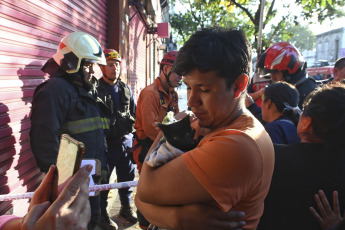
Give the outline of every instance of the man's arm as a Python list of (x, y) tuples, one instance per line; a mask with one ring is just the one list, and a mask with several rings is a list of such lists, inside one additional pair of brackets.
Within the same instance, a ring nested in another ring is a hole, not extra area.
[[(192, 174), (183, 161), (181, 157), (179, 157), (158, 168), (152, 168), (145, 162), (143, 163), (143, 167), (141, 171), (140, 178), (137, 190), (137, 195), (140, 201), (151, 204), (160, 205), (175, 205), (188, 204), (213, 201), (211, 196)], [(159, 142), (163, 135), (160, 131), (154, 141), (149, 151), (150, 152)], [(174, 194), (175, 199), (171, 199), (171, 194)], [(180, 119), (182, 117), (176, 117), (176, 119)], [(188, 193), (183, 192), (188, 190)], [(180, 180), (181, 177), (184, 181)], [(164, 181), (164, 183), (160, 182)]]
[(143, 128), (145, 134), (152, 140), (154, 140), (159, 132), (159, 128), (156, 126), (155, 122), (162, 122), (160, 121), (159, 120), (159, 100), (153, 92), (149, 91), (148, 92), (144, 92), (141, 96), (141, 105), (140, 103), (141, 112), (142, 130)]
[(247, 108), (264, 126), (266, 123), (262, 118), (262, 113), (261, 108), (257, 106), (257, 105), (254, 101), (250, 95), (246, 94), (246, 96), (245, 103)]
[[(260, 177), (257, 173), (260, 169), (257, 163), (257, 159), (252, 154), (253, 151), (259, 151), (253, 139), (234, 131), (234, 135), (230, 135), (228, 129), (214, 134), (211, 133), (204, 138), (197, 148), (187, 152), (158, 168), (153, 168), (144, 163), (139, 181), (137, 193), (140, 200), (146, 203), (158, 205), (182, 205), (198, 203), (203, 203), (211, 201), (216, 202), (225, 210), (231, 209), (232, 205), (238, 203), (251, 188), (247, 186), (249, 182), (255, 184)], [(244, 188), (242, 193), (236, 192), (240, 188)], [(238, 175), (241, 175), (241, 180), (238, 179)], [(244, 146), (245, 142), (250, 143)], [(226, 193), (228, 196), (221, 196)]]
[(213, 198), (194, 176), (186, 166), (181, 157), (178, 157), (158, 168), (152, 168), (144, 162), (139, 181), (137, 191), (137, 195), (141, 201), (152, 204), (161, 205), (175, 205), (190, 204), (213, 201)]
[(30, 140), (31, 148), (36, 160), (38, 166), (42, 171), (47, 172), (51, 164), (55, 163), (58, 151), (59, 145), (59, 134), (60, 128), (64, 121), (66, 111), (62, 105), (69, 106), (61, 102), (63, 95), (55, 94), (54, 89), (45, 87), (48, 85), (44, 85), (37, 90), (36, 91), (33, 100), (30, 120), (31, 120)]
[(130, 92), (130, 113), (135, 119), (136, 108), (136, 104), (134, 100), (133, 94), (130, 88), (129, 87), (130, 86), (126, 86), (129, 88)]
[[(212, 206), (201, 204), (197, 204), (178, 206), (163, 206), (148, 204), (140, 201), (136, 195), (135, 201), (137, 208), (144, 214), (146, 219), (153, 225), (158, 226), (162, 228), (186, 230), (193, 229), (203, 230), (214, 229), (237, 229), (245, 225), (245, 221), (237, 220), (245, 215), (242, 211), (236, 211), (222, 212), (219, 208)], [(233, 219), (236, 218), (236, 221)]]

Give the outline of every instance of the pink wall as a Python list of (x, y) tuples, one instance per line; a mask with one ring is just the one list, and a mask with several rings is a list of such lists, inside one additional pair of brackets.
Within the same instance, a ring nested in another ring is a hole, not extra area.
[[(85, 31), (96, 37), (104, 48), (106, 41), (106, 35), (107, 15), (106, 11), (107, 1), (103, 0), (84, 1), (80, 0), (68, 1), (52, 0), (48, 1), (40, 0), (1, 0), (0, 5), (0, 131), (0, 194), (17, 193), (32, 191), (39, 185), (42, 176), (35, 163), (30, 147), (29, 133), (30, 127), (29, 117), (32, 97), (35, 87), (47, 78), (40, 69), (47, 59), (53, 55), (62, 37), (73, 31)], [(0, 202), (0, 214), (9, 213), (14, 213), (18, 215), (25, 215), (27, 208), (27, 200), (9, 202)]]
[(134, 14), (136, 9), (133, 6), (130, 10), (130, 18), (135, 14), (135, 16), (131, 19), (130, 23), (129, 38), (129, 76), (131, 87), (136, 101), (138, 99), (140, 92), (146, 85), (146, 74), (147, 76), (146, 69), (147, 65), (146, 58), (146, 44), (147, 34), (146, 29), (144, 24), (141, 20), (139, 14), (140, 13)]

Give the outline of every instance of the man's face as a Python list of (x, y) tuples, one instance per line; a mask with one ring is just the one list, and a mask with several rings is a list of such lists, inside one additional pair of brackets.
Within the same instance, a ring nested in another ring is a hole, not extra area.
[(281, 71), (277, 71), (279, 72), (270, 73), (271, 77), (271, 81), (273, 82), (284, 81), (284, 76), (282, 72)]
[(238, 100), (234, 101), (234, 93), (233, 86), (230, 90), (226, 88), (226, 80), (216, 75), (214, 71), (202, 73), (197, 70), (193, 70), (189, 75), (184, 77), (184, 82), (187, 87), (187, 93), (188, 105), (191, 109), (198, 119), (198, 122), (201, 127), (208, 128), (213, 130), (230, 124), (236, 112), (236, 104)]
[(338, 68), (334, 68), (334, 81), (340, 81), (344, 79), (345, 79), (345, 67), (343, 67), (343, 68), (339, 70)]
[(103, 74), (110, 79), (115, 82), (118, 78), (120, 74), (120, 62), (119, 62), (115, 60), (107, 60), (107, 65), (105, 65), (102, 69)]
[[(175, 87), (179, 86), (182, 79), (182, 76), (181, 76), (174, 72), (171, 72), (171, 73), (169, 77), (169, 81), (171, 82), (171, 86), (174, 87)], [(167, 64), (166, 68), (167, 66), (166, 70), (166, 74), (167, 74), (172, 70), (172, 66), (168, 66)]]
[(87, 61), (84, 61), (82, 68), (84, 76), (83, 80), (86, 84), (86, 85), (90, 86), (91, 84), (91, 80), (94, 75), (95, 71), (95, 70), (98, 66), (98, 64), (96, 63), (91, 62)]

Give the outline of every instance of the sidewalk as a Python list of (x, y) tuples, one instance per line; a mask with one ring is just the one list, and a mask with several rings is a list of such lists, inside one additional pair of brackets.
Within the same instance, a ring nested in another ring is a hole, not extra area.
[[(117, 189), (113, 189), (109, 191), (108, 202), (108, 206), (107, 208), (110, 218), (117, 223), (118, 227), (119, 230), (127, 229), (128, 230), (136, 230), (140, 229), (138, 222), (136, 224), (132, 224), (128, 222), (123, 218), (119, 216), (119, 212), (121, 207), (121, 204), (119, 198), (118, 191)], [(131, 206), (132, 206), (136, 212), (136, 208), (134, 204), (134, 199), (136, 192), (136, 187), (133, 187), (133, 198)], [(110, 183), (113, 183), (116, 179), (116, 175), (115, 170), (114, 170), (110, 178)], [(138, 180), (139, 176), (136, 169), (135, 179), (133, 180)], [(97, 226), (96, 230), (103, 230), (102, 228), (98, 227)]]

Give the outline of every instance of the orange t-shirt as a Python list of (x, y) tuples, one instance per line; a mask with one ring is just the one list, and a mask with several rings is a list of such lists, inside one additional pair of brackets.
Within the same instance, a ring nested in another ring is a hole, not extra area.
[(220, 208), (225, 211), (231, 210), (237, 210), (244, 211), (246, 224), (242, 229), (256, 229), (264, 208), (264, 200), (268, 192), (274, 167), (274, 151), (272, 141), (262, 125), (250, 114), (245, 114), (236, 119), (231, 125), (216, 130), (204, 137), (196, 148), (182, 155), (185, 164), (200, 183), (211, 195)]

